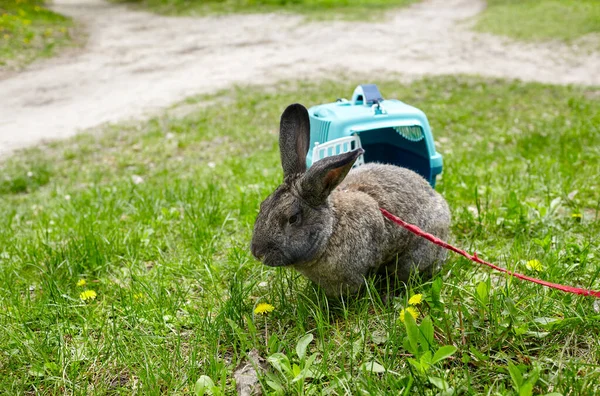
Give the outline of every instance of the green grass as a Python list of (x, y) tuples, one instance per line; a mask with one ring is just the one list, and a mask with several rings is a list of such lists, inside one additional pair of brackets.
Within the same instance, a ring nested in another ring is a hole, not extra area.
[(69, 45), (72, 41), (72, 35), (73, 23), (71, 19), (51, 11), (45, 7), (43, 0), (0, 0), (0, 69), (18, 69), (38, 58), (53, 56), (59, 48)]
[(478, 17), (476, 28), (478, 30), (525, 40), (548, 40), (555, 39), (567, 41), (571, 41), (590, 33), (600, 33), (600, 2), (596, 0), (525, 0), (521, 1), (511, 0), (487, 0), (488, 8)]
[[(277, 143), (278, 117), (286, 105), (297, 100), (311, 106), (350, 94), (357, 81), (288, 84), (274, 89), (231, 89), (214, 97), (221, 101), (177, 118), (167, 115), (141, 123), (110, 127), (103, 133), (85, 134), (43, 149), (31, 149), (6, 160), (0, 172), (0, 389), (7, 394), (131, 394), (190, 394), (201, 375), (208, 375), (223, 393), (234, 393), (233, 371), (253, 347), (270, 360), (268, 374), (260, 380), (267, 393), (280, 386), (286, 394), (399, 394), (410, 385), (412, 394), (436, 394), (446, 384), (461, 394), (529, 394), (533, 393), (594, 394), (600, 382), (600, 315), (597, 301), (552, 290), (497, 274), (452, 255), (444, 271), (430, 283), (410, 285), (408, 292), (385, 301), (373, 287), (357, 298), (342, 302), (331, 301), (292, 271), (264, 267), (251, 257), (248, 246), (258, 205), (282, 180)], [(446, 165), (437, 189), (446, 197), (453, 212), (453, 238), (456, 243), (497, 264), (554, 282), (600, 289), (600, 196), (600, 105), (598, 88), (561, 87), (461, 77), (442, 77), (404, 84), (394, 81), (377, 81), (385, 97), (398, 97), (423, 109), (428, 115)], [(419, 330), (398, 320), (409, 296), (422, 292), (426, 301), (418, 307)], [(422, 365), (442, 346), (456, 346), (457, 353), (425, 370)], [(297, 358), (297, 342), (309, 332), (314, 338), (307, 350), (315, 358)], [(275, 306), (267, 316), (253, 315), (253, 308), (262, 301)], [(300, 368), (312, 367), (292, 383), (297, 369), (287, 370), (287, 359)], [(540, 273), (528, 269), (525, 262), (536, 259), (545, 267)], [(97, 292), (96, 298), (83, 303), (79, 293), (87, 289)]]
[(381, 16), (382, 12), (397, 7), (401, 7), (413, 3), (419, 0), (209, 0), (205, 1), (199, 0), (113, 0), (111, 1), (138, 4), (157, 13), (176, 15), (196, 15), (242, 13), (290, 12), (303, 14), (312, 19), (323, 20), (339, 18), (349, 20), (357, 20), (372, 19)]

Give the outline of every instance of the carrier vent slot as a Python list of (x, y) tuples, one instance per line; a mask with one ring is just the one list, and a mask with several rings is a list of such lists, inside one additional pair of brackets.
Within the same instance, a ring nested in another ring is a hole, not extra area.
[(425, 137), (422, 128), (419, 126), (414, 125), (412, 126), (398, 126), (393, 128), (396, 132), (406, 139), (410, 141), (416, 142), (421, 140)]
[(325, 121), (317, 120), (313, 119), (313, 122), (317, 124), (315, 129), (316, 133), (316, 139), (319, 143), (323, 143), (327, 141), (329, 128), (330, 128), (331, 121)]

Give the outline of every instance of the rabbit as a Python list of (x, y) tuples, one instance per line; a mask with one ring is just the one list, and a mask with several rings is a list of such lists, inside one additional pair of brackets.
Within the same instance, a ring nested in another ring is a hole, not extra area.
[(310, 123), (307, 109), (300, 104), (292, 104), (286, 108), (281, 117), (279, 143), (284, 179), (282, 184), (262, 202), (255, 222), (250, 249), (254, 257), (266, 265), (274, 267), (287, 266), (292, 267), (322, 288), (327, 296), (332, 297), (358, 293), (370, 274), (377, 273), (384, 276), (392, 276), (394, 281), (407, 282), (412, 272), (418, 272), (422, 278), (427, 278), (440, 268), (446, 257), (445, 250), (413, 234), (384, 218), (379, 208), (383, 208), (443, 240), (448, 236), (451, 218), (449, 208), (443, 197), (433, 189), (425, 179), (413, 171), (393, 165), (370, 163), (352, 169), (354, 163), (364, 150), (359, 148), (352, 151), (324, 158), (316, 162), (307, 170), (305, 158), (309, 149), (310, 135)]

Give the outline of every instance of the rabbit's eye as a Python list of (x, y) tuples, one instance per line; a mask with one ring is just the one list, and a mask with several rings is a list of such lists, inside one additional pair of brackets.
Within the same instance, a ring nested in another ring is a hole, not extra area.
[(294, 214), (296, 215), (292, 215), (288, 220), (289, 225), (290, 224), (294, 224), (298, 222), (300, 215), (298, 214)]

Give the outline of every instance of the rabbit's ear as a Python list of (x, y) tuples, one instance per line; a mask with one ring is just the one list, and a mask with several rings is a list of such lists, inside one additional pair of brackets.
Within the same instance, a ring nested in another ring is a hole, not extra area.
[(323, 204), (333, 189), (341, 183), (351, 169), (358, 157), (364, 153), (364, 149), (360, 148), (352, 151), (334, 156), (324, 158), (313, 164), (303, 177), (301, 181), (301, 194), (304, 199), (312, 205), (317, 206)]
[(280, 135), (279, 139), (281, 160), (284, 173), (284, 177), (295, 174), (306, 172), (306, 157), (309, 148), (310, 134), (310, 123), (307, 109), (302, 104), (292, 104), (286, 108), (281, 117), (280, 126)]

